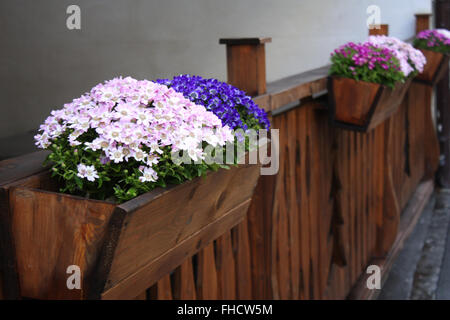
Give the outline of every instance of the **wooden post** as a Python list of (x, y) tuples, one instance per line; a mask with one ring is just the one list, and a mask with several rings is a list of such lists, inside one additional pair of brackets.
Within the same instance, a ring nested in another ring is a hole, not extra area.
[[(443, 160), (440, 164), (437, 176), (438, 183), (443, 187), (450, 188), (450, 113), (448, 110), (448, 106), (450, 105), (449, 74), (447, 73), (436, 86), (436, 103), (439, 116), (437, 120), (438, 126), (443, 129), (438, 133), (439, 137), (441, 156)], [(450, 29), (450, 0), (436, 0), (434, 3), (435, 10), (436, 15), (435, 20), (437, 28), (441, 28)]]
[[(377, 237), (375, 252), (376, 256), (385, 256), (389, 251), (396, 238), (400, 220), (400, 208), (393, 181), (392, 166), (392, 157), (391, 153), (392, 149), (393, 118), (388, 119), (374, 130), (379, 131), (379, 134), (375, 133), (376, 137), (383, 140), (380, 146), (384, 148), (384, 156), (382, 170), (379, 174), (383, 174), (383, 187), (378, 189), (382, 192), (383, 205), (382, 208), (382, 212), (378, 212)], [(389, 26), (386, 24), (381, 24), (378, 29), (373, 27), (369, 28), (369, 35), (389, 35)]]
[(371, 25), (369, 28), (369, 35), (388, 35), (389, 33), (389, 28), (388, 24), (382, 24), (378, 25)]
[(244, 91), (251, 96), (263, 95), (266, 91), (265, 49), (265, 43), (271, 42), (271, 38), (228, 38), (219, 40), (219, 44), (225, 44), (227, 49), (227, 65), (228, 83), (229, 83)]
[[(247, 233), (249, 238), (250, 261), (247, 269), (247, 263), (241, 266), (239, 260), (235, 278), (239, 279), (236, 285), (239, 299), (273, 299), (273, 293), (271, 279), (273, 274), (271, 269), (272, 219), (272, 212), (276, 175), (270, 176), (261, 176), (258, 181), (250, 207), (247, 213), (246, 220), (231, 232), (237, 236), (241, 236)], [(228, 83), (244, 91), (251, 96), (260, 96), (266, 94), (265, 47), (265, 43), (271, 42), (271, 38), (230, 38), (218, 40), (220, 44), (226, 44)], [(251, 294), (242, 288), (251, 286)], [(239, 257), (240, 248), (236, 248)], [(265, 107), (266, 111), (270, 112), (269, 108)], [(262, 108), (261, 103), (257, 102)]]
[(430, 20), (431, 14), (429, 13), (424, 13), (420, 14), (416, 14), (415, 16), (416, 18), (416, 34), (424, 30), (430, 29)]

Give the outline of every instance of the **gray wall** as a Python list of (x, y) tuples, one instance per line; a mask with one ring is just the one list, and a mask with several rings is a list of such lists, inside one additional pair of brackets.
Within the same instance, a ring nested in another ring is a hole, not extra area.
[[(431, 0), (302, 0), (155, 0), (151, 1), (135, 0), (94, 0), (76, 1), (54, 0), (1, 0), (0, 5), (0, 115), (0, 138), (22, 135), (36, 128), (45, 118), (51, 109), (58, 108), (102, 81), (120, 75), (129, 75), (139, 79), (152, 79), (186, 73), (226, 79), (225, 48), (217, 44), (220, 37), (269, 36), (273, 38), (273, 43), (267, 45), (267, 72), (269, 81), (324, 65), (328, 62), (330, 52), (337, 46), (347, 41), (360, 41), (366, 38), (367, 5), (375, 4), (381, 7), (382, 22), (390, 24), (391, 35), (401, 38), (411, 37), (414, 32), (414, 13), (431, 11)], [(66, 25), (66, 7), (71, 4), (78, 4), (81, 8), (81, 30), (67, 30)]]

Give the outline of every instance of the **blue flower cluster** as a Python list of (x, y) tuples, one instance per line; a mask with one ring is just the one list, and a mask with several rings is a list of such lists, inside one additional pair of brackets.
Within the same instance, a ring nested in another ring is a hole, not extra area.
[(166, 79), (158, 79), (157, 83), (166, 85), (181, 93), (188, 99), (197, 104), (205, 106), (207, 110), (211, 111), (219, 117), (224, 125), (228, 125), (230, 128), (235, 129), (241, 128), (245, 130), (250, 129), (265, 129), (269, 130), (270, 124), (266, 112), (255, 104), (251, 98), (242, 91), (235, 87), (215, 79), (205, 79), (199, 76), (185, 75), (175, 76), (172, 80)]

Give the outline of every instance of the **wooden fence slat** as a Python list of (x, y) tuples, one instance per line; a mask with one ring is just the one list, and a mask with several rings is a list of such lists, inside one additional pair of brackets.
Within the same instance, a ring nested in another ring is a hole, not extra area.
[(173, 300), (171, 284), (170, 277), (170, 275), (166, 275), (158, 281), (157, 286), (157, 299), (160, 300)]
[(231, 232), (229, 231), (216, 240), (216, 263), (218, 283), (218, 293), (220, 299), (225, 299), (229, 300), (236, 299), (236, 275), (235, 260), (233, 255), (233, 251), (231, 239)]
[(298, 235), (300, 231), (299, 228), (299, 224), (298, 203), (296, 198), (297, 194), (296, 190), (297, 186), (296, 179), (296, 140), (295, 129), (298, 124), (296, 121), (296, 112), (294, 110), (288, 113), (287, 136), (288, 145), (286, 158), (287, 160), (288, 169), (286, 173), (287, 179), (286, 184), (287, 190), (288, 207), (289, 229), (289, 237), (291, 281), (292, 299), (299, 299), (300, 281), (300, 260), (299, 239)]
[(213, 299), (218, 299), (218, 288), (217, 273), (215, 263), (214, 248), (213, 243), (211, 243), (198, 253), (198, 265), (197, 288), (197, 293), (199, 298), (208, 300)]
[(189, 300), (194, 300), (197, 298), (196, 291), (192, 258), (187, 258), (174, 272), (175, 285), (172, 287), (174, 299)]
[(234, 242), (236, 246), (234, 250), (236, 250), (236, 270), (237, 292), (238, 292), (237, 299), (251, 299), (252, 295), (252, 284), (251, 271), (250, 248), (248, 234), (248, 223), (246, 218), (242, 223), (235, 227), (233, 231)]
[(302, 298), (307, 299), (311, 298), (310, 291), (311, 284), (310, 279), (310, 265), (310, 238), (309, 207), (307, 177), (310, 173), (306, 171), (309, 170), (306, 167), (308, 149), (307, 151), (307, 128), (309, 124), (306, 118), (306, 108), (300, 108), (296, 110), (297, 116), (297, 123), (299, 124), (296, 128), (296, 156), (298, 160), (296, 162), (296, 172), (298, 184), (299, 214), (300, 214), (299, 221), (299, 239), (301, 259), (301, 273), (302, 277), (301, 282), (301, 294)]

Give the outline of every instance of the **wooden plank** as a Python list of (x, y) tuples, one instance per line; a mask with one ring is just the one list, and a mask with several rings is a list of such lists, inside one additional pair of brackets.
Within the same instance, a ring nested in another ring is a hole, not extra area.
[(160, 300), (173, 300), (171, 284), (170, 275), (166, 275), (159, 280), (157, 284), (157, 299)]
[(173, 293), (174, 299), (187, 300), (196, 300), (197, 297), (194, 276), (193, 263), (191, 258), (189, 258), (184, 260), (184, 261), (174, 272), (174, 284), (172, 289)]
[(289, 114), (283, 114), (282, 117), (281, 127), (285, 129), (280, 132), (280, 159), (281, 166), (279, 174), (280, 180), (278, 191), (276, 195), (279, 199), (277, 208), (276, 223), (277, 231), (276, 252), (276, 256), (273, 257), (273, 262), (277, 264), (277, 285), (273, 287), (278, 287), (278, 294), (280, 299), (290, 299), (292, 290), (291, 284), (290, 251), (291, 251), (289, 235), (288, 206), (286, 182), (289, 168), (289, 164), (288, 147), (287, 118)]
[[(119, 206), (127, 213), (114, 255), (111, 266), (106, 289), (113, 287), (136, 271), (145, 266), (201, 229), (233, 209), (250, 200), (259, 175), (259, 165), (242, 165), (228, 170), (221, 170), (212, 173), (205, 179), (201, 178), (177, 186), (170, 190), (151, 192), (136, 198)], [(237, 184), (241, 188), (234, 188)], [(241, 178), (245, 176), (245, 181)], [(217, 181), (221, 182), (218, 186)]]
[(135, 298), (134, 300), (147, 300), (147, 292), (145, 291), (143, 292), (136, 297)]
[[(66, 299), (81, 299), (85, 297), (90, 285), (93, 268), (106, 232), (107, 226), (115, 205), (104, 202), (92, 200), (83, 200), (77, 197), (61, 194), (55, 195), (49, 192), (18, 187), (13, 187), (10, 191), (10, 196), (12, 227), (12, 233), (15, 245), (20, 286), (22, 296), (31, 298)], [(76, 289), (69, 290), (66, 285), (66, 281), (69, 276), (65, 270), (72, 265), (78, 266), (81, 270), (82, 286), (80, 290)]]
[[(271, 258), (271, 252), (272, 230), (273, 226), (272, 221), (272, 211), (275, 193), (275, 187), (277, 175), (266, 175), (260, 177), (253, 196), (250, 207), (247, 213), (249, 240), (251, 255), (252, 289), (252, 295), (254, 299), (272, 299), (271, 275), (272, 271)], [(277, 122), (273, 121), (271, 126), (276, 127)]]
[(198, 258), (198, 275), (196, 281), (197, 293), (199, 299), (208, 300), (213, 300), (218, 299), (219, 295), (218, 288), (218, 284), (217, 273), (215, 264), (214, 245), (215, 244), (211, 243), (208, 245), (197, 254)]
[(308, 141), (307, 134), (309, 123), (306, 118), (307, 114), (306, 108), (296, 109), (297, 117), (297, 123), (299, 124), (296, 128), (296, 159), (296, 173), (298, 184), (297, 198), (299, 202), (299, 239), (301, 258), (301, 271), (302, 276), (301, 283), (301, 296), (303, 299), (307, 299), (311, 298), (311, 287), (312, 283), (310, 281), (311, 276), (310, 265), (310, 251), (311, 253), (310, 240), (309, 203), (309, 179), (310, 175), (309, 168), (307, 168)]
[(356, 198), (358, 198), (353, 195), (357, 194), (357, 188), (355, 179), (356, 175), (356, 170), (357, 160), (355, 147), (356, 139), (356, 132), (350, 132), (348, 141), (350, 153), (350, 179), (348, 187), (350, 191), (349, 192), (349, 199), (351, 210), (350, 229), (350, 233), (352, 237), (351, 242), (351, 250), (350, 254), (352, 266), (353, 273), (352, 274), (352, 282), (355, 280), (359, 273), (359, 269), (357, 265), (357, 243), (358, 241), (356, 225), (357, 208), (356, 203)]
[[(311, 124), (307, 129), (307, 138), (306, 149), (307, 155), (306, 169), (309, 175), (309, 179), (307, 179), (307, 183), (309, 202), (310, 241), (311, 255), (310, 259), (311, 269), (311, 281), (313, 296), (314, 299), (320, 299), (320, 276), (319, 255), (320, 245), (319, 241), (320, 235), (320, 231), (318, 210), (320, 207), (318, 202), (320, 201), (319, 195), (320, 191), (320, 187), (317, 182), (317, 179), (320, 173), (319, 161), (317, 153), (315, 149), (315, 144), (317, 141), (317, 137), (314, 129)], [(306, 108), (306, 118), (308, 123), (313, 124), (314, 119), (313, 110), (312, 108)]]
[(15, 247), (13, 238), (11, 214), (9, 204), (9, 189), (0, 187), (0, 292), (4, 299), (20, 299), (20, 294)]
[[(429, 180), (420, 184), (417, 188), (408, 205), (401, 216), (401, 221), (399, 225), (399, 231), (395, 240), (388, 254), (383, 258), (374, 258), (369, 263), (381, 267), (381, 282), (382, 286), (387, 278), (394, 262), (403, 247), (406, 240), (414, 229), (417, 222), (434, 189), (434, 182)], [(349, 299), (368, 300), (376, 299), (381, 290), (371, 290), (367, 288), (367, 279), (369, 275), (363, 272), (361, 276), (358, 280), (348, 297)]]
[(432, 179), (438, 168), (439, 164), (439, 159), (440, 153), (438, 140), (432, 117), (431, 99), (432, 93), (433, 88), (423, 85), (417, 85), (414, 90), (422, 90), (424, 94), (423, 99), (424, 99), (419, 107), (424, 108), (425, 138), (424, 144), (425, 146), (425, 174), (424, 179)]
[(233, 253), (232, 241), (231, 236), (231, 232), (229, 231), (220, 237), (216, 241), (216, 264), (218, 284), (218, 295), (219, 299), (223, 299), (230, 300), (236, 299), (237, 295), (236, 270), (236, 262)]
[(286, 143), (287, 141), (286, 158), (286, 163), (287, 167), (285, 172), (286, 181), (285, 179), (286, 190), (288, 225), (289, 223), (289, 238), (290, 260), (290, 268), (291, 298), (295, 300), (299, 299), (300, 295), (299, 291), (300, 287), (300, 267), (299, 232), (299, 217), (297, 199), (297, 189), (295, 168), (296, 154), (296, 140), (295, 131), (297, 126), (296, 115), (296, 111), (294, 110), (287, 114), (287, 128), (286, 132), (287, 136)]
[(392, 149), (390, 145), (392, 138), (393, 121), (390, 119), (386, 122), (385, 131), (385, 141), (386, 147), (384, 163), (384, 185), (382, 226), (377, 235), (377, 256), (384, 256), (390, 249), (394, 241), (397, 234), (401, 211), (398, 201), (393, 182), (392, 172), (393, 172), (391, 153)]
[(201, 229), (169, 250), (147, 265), (140, 268), (134, 273), (121, 282), (102, 293), (102, 299), (121, 299), (129, 295), (134, 292), (138, 293), (147, 288), (177, 267), (188, 258), (199, 251), (203, 247), (230, 229), (241, 221), (248, 209), (251, 200), (247, 200), (246, 202), (235, 208), (217, 220)]
[(271, 98), (270, 105), (270, 109), (272, 112), (282, 107), (287, 104), (295, 102), (310, 96), (326, 92), (327, 88), (327, 77), (329, 70), (329, 65), (321, 68), (316, 69), (303, 73), (289, 77), (268, 84), (267, 90)]
[(33, 153), (27, 154), (22, 156), (0, 161), (0, 186), (5, 185), (24, 178), (42, 171), (47, 169), (42, 165), (49, 153), (48, 151), (39, 151)]
[[(22, 156), (0, 161), (0, 242), (0, 295), (3, 290), (2, 298), (9, 299), (18, 299), (20, 295), (14, 245), (12, 237), (11, 224), (11, 218), (9, 208), (9, 196), (8, 185), (16, 181), (46, 170), (42, 164), (48, 153), (47, 151), (40, 151)], [(3, 281), (3, 287), (1, 284)]]

